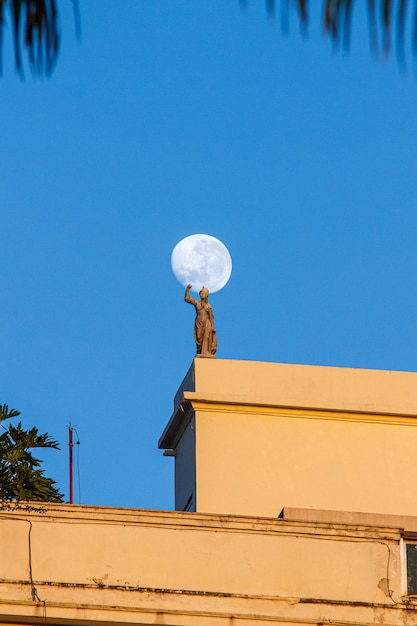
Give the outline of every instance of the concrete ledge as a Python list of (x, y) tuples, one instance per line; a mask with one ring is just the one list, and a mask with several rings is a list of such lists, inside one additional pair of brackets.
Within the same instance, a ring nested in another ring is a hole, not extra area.
[(367, 412), (398, 415), (417, 416), (417, 372), (403, 372), (275, 363), (224, 360), (194, 359), (193, 372), (188, 373), (181, 391), (207, 392), (219, 396), (237, 396), (251, 402), (254, 398), (258, 404), (325, 409), (330, 410)]
[(284, 507), (278, 518), (288, 521), (294, 521), (311, 523), (313, 522), (317, 523), (340, 524), (344, 525), (348, 524), (369, 526), (376, 527), (395, 527), (403, 529), (405, 537), (409, 533), (417, 533), (417, 517), (401, 515), (372, 513), (352, 512), (342, 511), (311, 509), (288, 507)]

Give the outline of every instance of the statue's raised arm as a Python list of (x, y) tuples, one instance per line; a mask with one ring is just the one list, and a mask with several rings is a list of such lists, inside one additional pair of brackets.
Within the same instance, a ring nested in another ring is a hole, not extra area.
[(196, 344), (196, 357), (215, 358), (215, 354), (217, 350), (217, 340), (216, 331), (214, 327), (214, 317), (211, 305), (208, 302), (209, 291), (204, 286), (200, 291), (200, 302), (190, 296), (191, 283), (186, 287), (184, 301), (195, 306), (196, 314), (194, 329), (194, 336)]
[(190, 296), (190, 289), (192, 288), (192, 284), (188, 284), (185, 291), (185, 295), (184, 298), (185, 302), (192, 304), (195, 306), (199, 305), (198, 304), (198, 301)]

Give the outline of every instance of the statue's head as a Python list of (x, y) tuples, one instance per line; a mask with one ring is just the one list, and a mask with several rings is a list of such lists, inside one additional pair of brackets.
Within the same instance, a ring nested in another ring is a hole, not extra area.
[(207, 298), (209, 294), (209, 290), (203, 286), (199, 293), (201, 299)]

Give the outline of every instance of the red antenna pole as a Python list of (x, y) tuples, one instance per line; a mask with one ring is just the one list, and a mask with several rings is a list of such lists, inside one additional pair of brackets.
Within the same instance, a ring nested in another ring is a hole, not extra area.
[(70, 418), (69, 433), (69, 500), (70, 504), (73, 504), (73, 430), (72, 426)]

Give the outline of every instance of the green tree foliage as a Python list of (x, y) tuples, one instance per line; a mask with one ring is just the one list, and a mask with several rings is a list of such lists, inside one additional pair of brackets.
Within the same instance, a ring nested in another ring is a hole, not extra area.
[[(56, 482), (44, 475), (44, 471), (40, 469), (41, 461), (33, 456), (32, 450), (38, 448), (50, 448), (59, 449), (58, 443), (47, 434), (40, 434), (35, 427), (29, 430), (23, 429), (20, 421), (16, 426), (9, 424), (7, 428), (1, 423), (0, 446), (0, 498), (4, 500), (31, 500), (53, 502), (58, 502), (62, 501), (63, 496), (55, 486)], [(5, 405), (0, 405), (0, 422), (19, 416), (20, 412)]]

